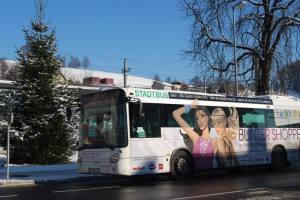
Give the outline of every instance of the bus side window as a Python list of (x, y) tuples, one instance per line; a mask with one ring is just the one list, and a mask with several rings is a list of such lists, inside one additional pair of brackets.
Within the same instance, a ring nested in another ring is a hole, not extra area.
[(242, 114), (241, 120), (242, 118), (242, 123), (239, 124), (241, 124), (246, 128), (256, 128), (273, 127), (275, 126), (274, 115), (274, 113), (272, 116), (272, 112), (271, 110), (259, 109), (240, 109), (242, 110), (241, 114)]
[(267, 127), (271, 128), (275, 128), (276, 126), (275, 122), (275, 118), (273, 110), (266, 110), (266, 123)]
[(162, 106), (159, 104), (145, 104), (145, 112), (146, 130), (146, 137), (151, 138), (160, 138), (161, 136), (161, 128), (162, 120), (161, 116), (162, 112)]
[(157, 104), (145, 104), (139, 105), (135, 104), (131, 104), (130, 107), (131, 111), (130, 109), (131, 115), (130, 113), (131, 133), (131, 137), (134, 138), (146, 138), (157, 137), (161, 137), (161, 127), (162, 121), (161, 116), (162, 112), (161, 105)]
[[(164, 117), (163, 126), (166, 127), (180, 127), (179, 125), (174, 118), (172, 114), (173, 111), (183, 106), (184, 105), (171, 105), (165, 104), (167, 105), (163, 105), (163, 108), (164, 112), (163, 113)], [(194, 111), (193, 113), (192, 111), (187, 114), (183, 114), (182, 116), (185, 121), (192, 127), (194, 127)]]

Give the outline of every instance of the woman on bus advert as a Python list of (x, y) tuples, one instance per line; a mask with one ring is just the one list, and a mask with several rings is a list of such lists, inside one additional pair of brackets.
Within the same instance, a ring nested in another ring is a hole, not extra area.
[(215, 130), (216, 133), (219, 137), (215, 139), (216, 141), (217, 149), (215, 157), (216, 158), (217, 166), (220, 167), (228, 167), (237, 166), (239, 165), (232, 140), (236, 139), (239, 129), (239, 117), (236, 108), (229, 108), (230, 114), (228, 118), (226, 118), (226, 114), (222, 108), (215, 108), (213, 112), (212, 113), (212, 125), (214, 126)]
[[(235, 108), (229, 108), (230, 115), (227, 119), (225, 113), (222, 108), (215, 108), (211, 115), (207, 107), (203, 106), (198, 106), (198, 101), (196, 100), (189, 105), (186, 105), (177, 109), (178, 110), (173, 111), (173, 117), (191, 140), (194, 143), (193, 148), (191, 151), (194, 157), (196, 169), (208, 169), (214, 167), (214, 157), (217, 167), (225, 167), (238, 166), (238, 162), (232, 141), (236, 138), (239, 128), (239, 119), (238, 114)], [(189, 125), (181, 116), (189, 113), (191, 109), (194, 109), (194, 115), (195, 123), (193, 130)], [(212, 138), (210, 132), (213, 124), (217, 136)]]
[[(191, 105), (186, 105), (177, 109), (172, 113), (174, 118), (181, 127), (192, 141), (194, 145), (193, 146), (192, 153), (194, 157), (195, 161), (195, 165), (196, 169), (205, 169), (213, 167), (213, 163), (214, 153), (215, 149), (212, 141), (213, 141), (210, 137), (211, 117), (209, 112), (206, 107), (202, 106), (198, 106), (197, 100), (194, 100)], [(195, 109), (194, 115), (195, 119), (195, 126), (193, 130), (189, 125), (181, 116), (183, 113), (188, 114), (191, 109)]]

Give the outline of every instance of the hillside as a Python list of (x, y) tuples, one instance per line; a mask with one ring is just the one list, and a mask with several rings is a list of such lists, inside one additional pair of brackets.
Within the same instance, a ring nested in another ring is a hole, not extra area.
[[(96, 71), (90, 70), (78, 69), (63, 67), (65, 68), (61, 68), (61, 72), (66, 78), (71, 80), (75, 82), (78, 82), (82, 83), (84, 77), (98, 77), (102, 79), (103, 78), (109, 78), (114, 79), (114, 84), (119, 87), (123, 87), (124, 83), (124, 78), (123, 74), (111, 73), (112, 72)], [(147, 88), (151, 88), (152, 85), (154, 81), (153, 80), (134, 76), (127, 75), (127, 86), (130, 87)]]

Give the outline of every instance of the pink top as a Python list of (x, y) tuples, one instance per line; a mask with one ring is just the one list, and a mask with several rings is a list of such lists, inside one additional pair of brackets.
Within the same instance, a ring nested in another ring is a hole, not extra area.
[(194, 148), (192, 152), (194, 157), (196, 170), (197, 169), (203, 169), (212, 168), (213, 166), (214, 151), (213, 150), (212, 140), (210, 139), (205, 139), (201, 137), (199, 137), (194, 146)]

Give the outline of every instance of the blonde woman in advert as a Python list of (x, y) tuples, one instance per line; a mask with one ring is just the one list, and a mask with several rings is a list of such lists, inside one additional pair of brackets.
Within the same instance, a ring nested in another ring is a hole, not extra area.
[(239, 129), (239, 117), (236, 108), (228, 108), (229, 110), (229, 117), (227, 118), (225, 113), (223, 109), (221, 108), (215, 108), (213, 112), (212, 113), (212, 124), (215, 129), (216, 133), (216, 134), (220, 137), (215, 139), (216, 143), (217, 149), (215, 157), (216, 159), (217, 165), (219, 168), (226, 167), (235, 167), (239, 165), (235, 151), (232, 141), (236, 139)]

